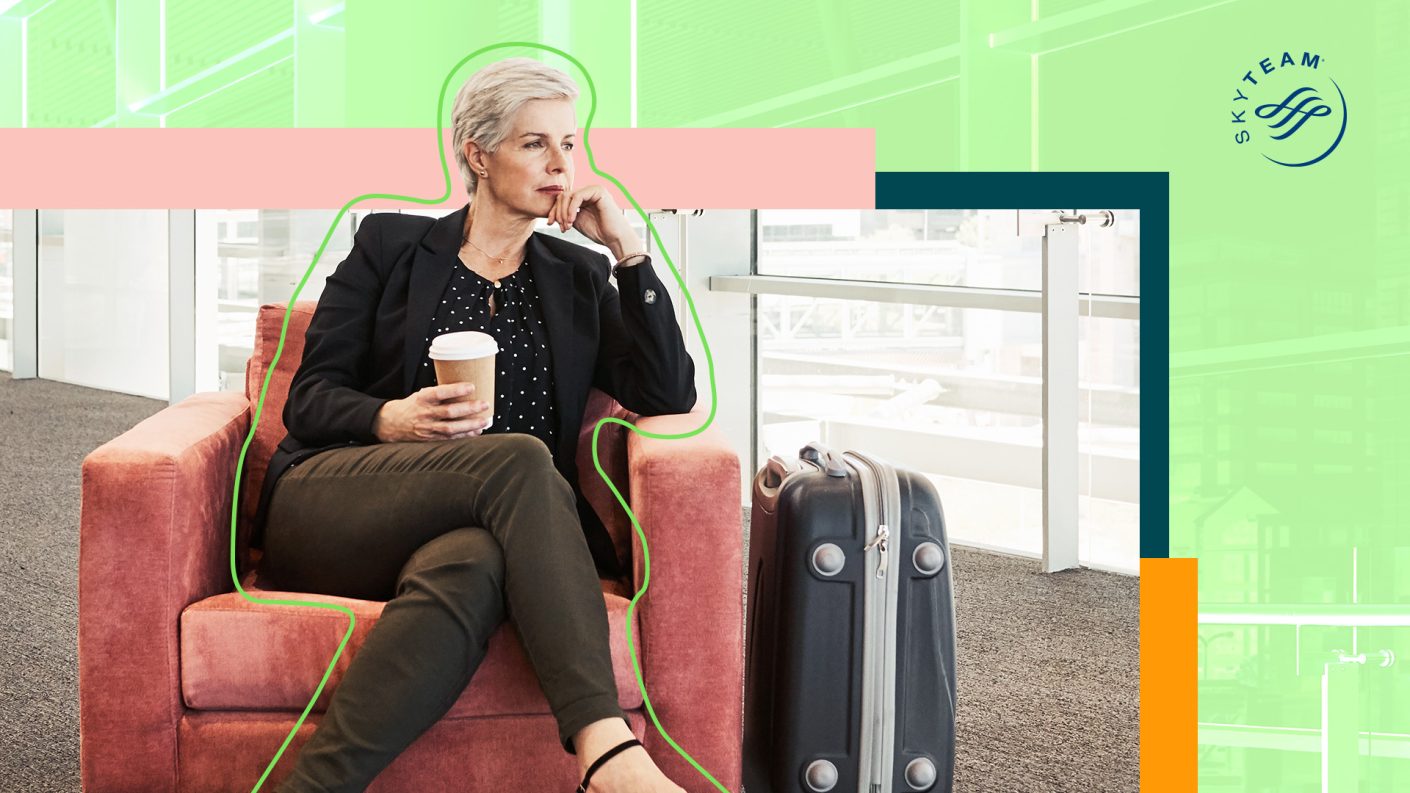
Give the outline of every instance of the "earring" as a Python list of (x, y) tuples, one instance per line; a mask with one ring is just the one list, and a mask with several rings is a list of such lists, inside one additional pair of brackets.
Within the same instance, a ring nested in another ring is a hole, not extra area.
[(487, 171), (481, 171), (481, 176), (483, 177), (487, 177)]

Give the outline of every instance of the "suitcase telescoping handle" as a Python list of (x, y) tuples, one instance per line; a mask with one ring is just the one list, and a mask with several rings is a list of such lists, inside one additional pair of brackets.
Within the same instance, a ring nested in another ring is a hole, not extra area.
[[(778, 497), (783, 481), (804, 468), (795, 460), (790, 460), (778, 455), (773, 455), (757, 473), (754, 482), (754, 500), (765, 512), (771, 514), (775, 512)], [(798, 458), (812, 463), (832, 477), (847, 477), (847, 469), (844, 461), (829, 448), (818, 442), (810, 442), (799, 451)]]
[(814, 441), (807, 444), (799, 451), (799, 457), (819, 465), (829, 477), (845, 478), (847, 474), (847, 468), (841, 457), (835, 454), (830, 448), (819, 442)]

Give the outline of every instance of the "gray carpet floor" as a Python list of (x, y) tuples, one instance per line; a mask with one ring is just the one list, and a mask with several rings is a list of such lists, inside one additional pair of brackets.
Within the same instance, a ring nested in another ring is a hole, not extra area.
[[(956, 791), (1133, 791), (1138, 789), (1138, 579), (1086, 570), (1043, 575), (1036, 562), (956, 547), (953, 560), (957, 603), (959, 712)], [(160, 401), (41, 380), (15, 380), (0, 374), (0, 605), (0, 791), (75, 793), (79, 790), (77, 675), (77, 542), (81, 461), (91, 450), (166, 406)]]

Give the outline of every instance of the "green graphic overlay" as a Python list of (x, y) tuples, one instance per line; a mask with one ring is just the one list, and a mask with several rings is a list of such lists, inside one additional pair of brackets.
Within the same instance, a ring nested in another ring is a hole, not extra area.
[[(225, 3), (202, 0), (0, 0), (0, 127), (420, 127), (446, 66), (477, 45), (500, 41), (543, 41), (576, 53), (602, 83), (600, 126), (669, 128), (860, 127), (876, 130), (876, 168), (883, 172), (1152, 172), (1169, 174), (1169, 427), (1143, 420), (1144, 437), (1169, 432), (1168, 475), (1159, 483), (1142, 470), (1143, 512), (1167, 512), (1170, 555), (1199, 558), (1200, 790), (1206, 793), (1311, 793), (1357, 785), (1375, 791), (1410, 788), (1410, 627), (1385, 621), (1410, 615), (1410, 412), (1410, 142), (1406, 93), (1410, 6), (1398, 0), (1327, 4), (1310, 0), (901, 0), (880, 4), (849, 0), (683, 2), (431, 0), (403, 5), (355, 0)], [(1236, 145), (1229, 112), (1244, 75), (1288, 52), (1299, 65), (1309, 52), (1345, 95), (1349, 121), (1337, 151), (1311, 167), (1271, 165), (1252, 144)], [(1142, 324), (1143, 356), (1155, 354), (1157, 327)], [(961, 190), (934, 198), (954, 207), (971, 205)]]
[(641, 587), (631, 599), (626, 615), (626, 639), (633, 668), (644, 703), (654, 725), (667, 742), (719, 790), (730, 792), (671, 738), (659, 721), (644, 683), (638, 658), (632, 643), (631, 621), (637, 604), (647, 591), (650, 583), (650, 557), (646, 536), (628, 502), (601, 466), (597, 445), (602, 426), (611, 423), (618, 424), (644, 437), (666, 440), (689, 438), (703, 432), (715, 419), (717, 404), (714, 364), (704, 329), (685, 281), (665, 250), (665, 246), (648, 215), (619, 181), (597, 167), (590, 144), (590, 133), (597, 102), (596, 87), (584, 66), (570, 55), (553, 47), (531, 42), (511, 41), (483, 47), (462, 58), (443, 79), (437, 105), (436, 144), (441, 166), (445, 192), (440, 196), (428, 198), (382, 193), (363, 194), (348, 201), (332, 220), (321, 245), (290, 298), (276, 350), (263, 382), (251, 425), (237, 464), (230, 521), (230, 571), (237, 591), (250, 602), (280, 605), (315, 607), (340, 611), (348, 617), (349, 625), (312, 698), (253, 788), (258, 791), (313, 708), (354, 630), (356, 617), (352, 610), (339, 604), (253, 597), (241, 587), (236, 564), (236, 533), (240, 482), (246, 453), (255, 436), (268, 387), (281, 356), (293, 306), (346, 212), (361, 201), (374, 198), (411, 201), (415, 203), (438, 205), (450, 199), (452, 185), (443, 147), (443, 118), (446, 94), (454, 77), (466, 63), (490, 51), (521, 47), (541, 49), (556, 54), (569, 61), (580, 70), (587, 85), (590, 104), (582, 139), (592, 171), (614, 184), (631, 203), (645, 223), (682, 290), (704, 350), (710, 378), (710, 411), (701, 425), (687, 432), (668, 434), (645, 431), (626, 421), (613, 417), (602, 418), (595, 425), (592, 436), (592, 454), (594, 466), (630, 519), (641, 543), (643, 567)]

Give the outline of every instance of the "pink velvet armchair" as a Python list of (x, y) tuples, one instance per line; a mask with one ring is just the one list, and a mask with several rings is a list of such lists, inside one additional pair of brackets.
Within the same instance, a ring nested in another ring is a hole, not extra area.
[[(306, 706), (348, 627), (345, 614), (327, 609), (250, 603), (232, 586), (230, 515), (236, 467), (287, 307), (263, 305), (244, 392), (199, 393), (167, 408), (92, 452), (83, 462), (79, 570), (79, 663), (81, 778), (86, 793), (250, 792)], [(632, 634), (651, 706), (670, 737), (729, 790), (740, 790), (743, 674), (741, 507), (738, 458), (712, 429), (686, 440), (656, 441), (608, 424), (601, 433), (599, 458), (635, 511), (650, 544), (651, 586), (635, 610)], [(381, 773), (369, 791), (571, 791), (578, 782), (576, 761), (557, 744), (555, 723), (511, 621), (492, 636), (486, 658), (452, 710)], [(315, 302), (295, 304), (282, 354), (244, 464), (235, 544), (241, 585), (253, 596), (343, 603), (357, 615), (355, 630), (317, 702), (261, 789), (270, 790), (285, 777), (385, 603), (263, 588), (256, 551), (248, 548), (251, 520), (265, 466), (283, 433), (282, 406)], [(716, 789), (650, 723), (628, 654), (624, 619), (644, 572), (637, 533), (592, 465), (590, 432), (599, 416), (632, 416), (603, 393), (594, 392), (584, 417), (579, 462), (584, 490), (633, 570), (631, 581), (602, 579), (620, 699), (632, 729), (667, 775), (690, 791)], [(704, 411), (634, 419), (642, 430), (677, 434), (700, 425)]]

